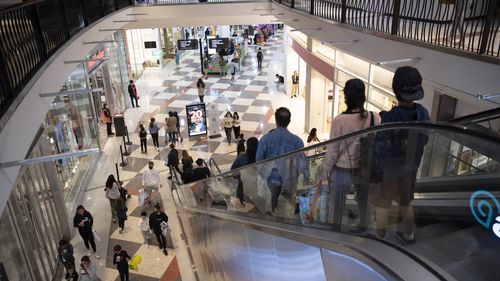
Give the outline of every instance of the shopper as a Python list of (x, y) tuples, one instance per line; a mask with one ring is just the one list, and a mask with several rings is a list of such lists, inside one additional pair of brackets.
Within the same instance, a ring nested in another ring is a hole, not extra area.
[[(233, 170), (248, 165), (252, 164), (256, 162), (256, 156), (259, 144), (259, 141), (254, 137), (250, 137), (247, 142), (247, 147), (245, 153), (239, 155), (233, 163), (230, 170)], [(236, 195), (239, 200), (241, 205), (245, 207), (244, 201), (244, 197), (243, 182), (241, 179), (241, 175), (239, 172), (236, 176), (238, 180), (238, 183)]]
[(224, 58), (220, 54), (219, 59), (220, 73), (221, 77), (224, 77), (226, 74), (226, 62)]
[(63, 239), (59, 240), (58, 255), (59, 259), (66, 269), (67, 273), (68, 271), (68, 267), (72, 265), (73, 269), (75, 265), (75, 259), (73, 253), (73, 246), (67, 240)]
[(107, 102), (103, 104), (102, 113), (102, 119), (105, 124), (106, 124), (107, 130), (107, 135), (108, 137), (114, 135), (114, 134), (112, 131), (112, 115), (110, 110), (107, 106)]
[[(179, 174), (180, 175), (182, 175), (182, 173), (179, 167), (180, 162), (179, 157), (179, 153), (174, 144), (170, 144), (169, 147), (170, 147), (170, 151), (167, 156), (167, 167), (169, 167), (171, 169), (175, 169)], [(173, 172), (173, 171), (171, 170), (171, 175), (169, 178), (170, 180)]]
[(245, 152), (246, 149), (245, 144), (246, 140), (244, 138), (244, 134), (240, 134), (238, 138), (237, 139), (237, 156)]
[(111, 209), (112, 219), (113, 223), (116, 223), (116, 212), (115, 210), (116, 200), (120, 199), (121, 195), (120, 190), (120, 185), (116, 180), (114, 176), (115, 175), (110, 174), (108, 177), (106, 182), (104, 192), (105, 190), (105, 197), (109, 199)]
[(259, 70), (262, 69), (263, 54), (261, 50), (261, 47), (259, 47), (258, 50), (256, 57), (257, 57), (258, 67)]
[(153, 142), (154, 146), (156, 147), (158, 151), (160, 151), (159, 146), (159, 142), (158, 137), (159, 127), (157, 123), (156, 122), (155, 118), (151, 118), (150, 120), (149, 129)]
[(169, 111), (168, 113), (169, 117), (165, 119), (166, 127), (166, 129), (165, 129), (168, 135), (168, 142), (174, 144), (175, 146), (177, 134), (177, 128), (176, 124), (177, 122), (177, 118), (174, 116), (172, 111)]
[(235, 78), (235, 76), (238, 66), (233, 58), (230, 62), (228, 65), (228, 70), (231, 75), (231, 83), (234, 82)]
[(193, 159), (186, 150), (182, 150), (182, 160), (181, 158), (182, 165), (182, 169), (183, 173), (194, 170), (193, 169)]
[[(143, 182), (144, 189), (148, 195), (148, 203), (146, 204), (151, 204), (153, 200), (153, 195), (155, 192), (158, 193), (158, 187), (162, 187), (161, 180), (159, 173), (155, 168), (154, 170), (154, 162), (149, 160), (148, 165), (148, 169), (143, 170), (142, 184)], [(159, 202), (160, 198), (157, 198), (158, 202)]]
[(79, 281), (96, 281), (98, 280), (97, 273), (97, 269), (95, 264), (91, 262), (90, 257), (86, 255), (85, 255), (81, 258), (80, 273), (80, 277)]
[(175, 62), (177, 66), (180, 64), (180, 54), (178, 49), (177, 48), (175, 49), (174, 58)]
[(139, 130), (139, 135), (141, 147), (141, 153), (143, 153), (147, 154), (147, 132), (143, 124), (139, 124), (140, 132)]
[[(332, 143), (327, 146), (327, 150), (322, 165), (321, 176), (317, 186), (314, 201), (318, 198), (321, 191), (321, 182), (330, 179), (332, 183), (329, 187), (330, 189), (329, 211), (328, 222), (332, 224), (335, 229), (340, 230), (343, 215), (347, 215), (346, 204), (346, 197), (350, 188), (354, 186), (356, 193), (356, 200), (359, 212), (359, 223), (357, 227), (351, 230), (357, 232), (364, 232), (368, 223), (368, 184), (360, 181), (359, 173), (360, 163), (360, 138), (349, 138), (342, 141)], [(346, 111), (334, 118), (331, 125), (330, 140), (371, 126), (380, 124), (380, 119), (378, 115), (368, 111), (363, 107), (366, 101), (365, 88), (364, 82), (359, 79), (351, 79), (346, 82), (343, 90), (345, 103), (347, 107)], [(317, 206), (313, 203), (313, 209)]]
[(139, 221), (139, 223), (140, 229), (143, 237), (144, 245), (145, 243), (148, 249), (149, 247), (150, 237), (150, 233), (151, 229), (149, 225), (149, 221), (147, 217), (147, 213), (143, 211), (142, 213), (141, 211), (141, 217)]
[(312, 128), (308, 136), (307, 141), (308, 144), (311, 145), (315, 144), (320, 142), (319, 138), (317, 136), (317, 130), (316, 128)]
[(183, 142), (183, 138), (181, 134), (180, 127), (180, 119), (177, 111), (175, 111), (174, 110), (173, 115), (176, 119), (176, 141), (180, 140), (180, 142)]
[(65, 280), (70, 281), (79, 281), (79, 276), (77, 272), (76, 273), (75, 265), (73, 264), (69, 264), (67, 268), (67, 272), (65, 276)]
[(267, 179), (267, 185), (271, 192), (271, 202), (272, 212), (274, 215), (278, 204), (278, 199), (282, 189), (283, 182), (282, 177), (281, 177), (277, 168), (273, 168), (271, 172), (271, 173)]
[(121, 249), (123, 248), (119, 245), (115, 245), (113, 249), (113, 264), (115, 264), (119, 273), (120, 280), (123, 281), (129, 281), (129, 267), (128, 262), (131, 258), (128, 253), (124, 250)]
[(296, 71), (295, 70), (292, 76), (292, 85), (291, 98), (296, 97), (297, 97), (299, 86), (299, 76)]
[(165, 213), (161, 211), (159, 203), (158, 205), (157, 203), (154, 207), (153, 213), (150, 215), (149, 220), (149, 225), (155, 234), (159, 244), (159, 248), (164, 250), (163, 251), (164, 255), (168, 255), (166, 242), (166, 238), (163, 236), (161, 227), (161, 223), (163, 222), (168, 223), (168, 217)]
[(284, 77), (278, 74), (275, 75), (275, 76), (277, 80), (275, 81), (277, 90), (279, 90), (279, 86), (282, 85), (284, 85)]
[(204, 103), (204, 98), (206, 87), (206, 86), (202, 78), (199, 78), (197, 82), (198, 95), (200, 100), (200, 103)]
[(227, 140), (230, 145), (231, 143), (231, 136), (233, 128), (233, 122), (234, 120), (232, 116), (231, 112), (228, 111), (225, 115), (225, 116), (221, 124), (224, 128)]
[[(375, 142), (375, 158), (377, 162), (374, 181), (382, 181), (375, 190), (373, 203), (376, 211), (376, 225), (378, 238), (385, 239), (386, 227), (392, 200), (398, 203), (402, 214), (403, 228), (404, 232), (396, 232), (397, 236), (406, 244), (411, 244), (415, 242), (414, 231), (414, 212), (411, 204), (414, 197), (416, 175), (420, 164), (424, 148), (427, 142), (427, 135), (413, 130), (389, 130), (377, 134)], [(409, 66), (397, 68), (393, 77), (392, 88), (399, 104), (383, 115), (382, 123), (418, 121), (423, 122), (430, 120), (429, 114), (426, 108), (414, 101), (424, 98), (424, 91), (422, 85), (422, 77), (417, 69)]]
[(125, 224), (125, 220), (127, 220), (127, 213), (126, 215), (127, 209), (125, 203), (120, 197), (118, 200), (116, 200), (115, 208), (116, 214), (118, 221), (119, 231), (120, 235), (124, 230)]
[(240, 136), (240, 131), (241, 121), (238, 113), (236, 112), (234, 112), (233, 115), (233, 129), (235, 137), (235, 141), (236, 139), (237, 141)]
[(210, 177), (211, 173), (208, 167), (204, 166), (204, 162), (203, 159), (199, 158), (196, 160), (196, 164), (197, 166), (193, 171), (193, 181), (195, 181)]
[[(90, 212), (86, 211), (82, 205), (79, 205), (73, 220), (74, 227), (78, 228), (79, 233), (83, 240), (84, 244), (88, 251), (88, 256), (90, 256), (94, 253), (95, 256), (98, 260), (100, 257), (97, 253), (94, 238), (93, 228), (93, 218)], [(89, 243), (93, 251), (94, 252), (90, 252)]]
[[(137, 92), (136, 85), (135, 85), (133, 80), (130, 80), (129, 83), (128, 87), (128, 91), (131, 101), (132, 106), (135, 107), (140, 107), (138, 103), (138, 96)], [(135, 100), (135, 104), (134, 106), (134, 102)]]

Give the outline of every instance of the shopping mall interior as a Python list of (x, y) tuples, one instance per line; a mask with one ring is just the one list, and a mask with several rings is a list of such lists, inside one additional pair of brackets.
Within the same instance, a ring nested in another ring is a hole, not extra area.
[[(203, 0), (0, 0), (0, 281), (103, 280), (129, 280), (123, 272), (128, 271), (131, 280), (200, 281), (335, 280), (500, 280), (500, 95), (500, 0), (452, 1)], [(424, 94), (412, 106), (426, 109), (431, 120), (389, 121), (384, 116), (405, 105), (394, 83), (396, 70), (407, 65), (419, 71), (422, 80), (403, 89), (411, 94), (415, 86)], [(339, 135), (336, 131), (342, 116), (350, 114), (347, 83), (356, 79), (363, 87), (363, 108), (383, 121)], [(302, 145), (291, 149), (290, 139), (279, 139), (272, 150), (268, 140), (283, 130), (276, 110), (286, 107), (292, 113), (287, 129)], [(210, 175), (190, 179), (196, 166), (209, 168)], [(114, 200), (108, 179), (113, 174), (121, 196)], [(168, 216), (168, 228), (156, 223), (157, 208)], [(409, 204), (389, 193), (403, 194), (409, 185)], [(81, 222), (80, 205), (93, 216)], [(342, 153), (347, 156), (349, 168), (338, 166)], [(332, 156), (337, 161), (331, 173), (325, 170)], [(394, 163), (383, 150), (401, 154)], [(131, 256), (121, 258), (117, 244)], [(176, 149), (180, 164), (171, 164)], [(258, 148), (252, 150), (253, 138), (259, 139)], [(60, 240), (72, 245), (71, 255)], [(383, 178), (377, 177), (376, 169), (384, 169)]]

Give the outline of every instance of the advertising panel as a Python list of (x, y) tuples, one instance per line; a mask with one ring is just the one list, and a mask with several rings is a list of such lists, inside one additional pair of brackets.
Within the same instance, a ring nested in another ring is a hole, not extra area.
[(198, 136), (207, 134), (207, 126), (206, 111), (205, 104), (193, 104), (191, 105), (186, 105), (187, 120), (188, 128), (188, 133), (189, 137)]
[(190, 40), (177, 40), (178, 50), (197, 50), (198, 48), (198, 40), (196, 39), (192, 39)]

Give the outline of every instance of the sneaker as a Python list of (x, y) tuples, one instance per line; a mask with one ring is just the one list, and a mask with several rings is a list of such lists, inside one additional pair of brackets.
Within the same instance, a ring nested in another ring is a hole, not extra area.
[(159, 245), (159, 249), (162, 249), (162, 247), (163, 246)]
[(123, 232), (123, 230), (121, 228), (119, 231), (119, 234), (122, 234)]
[(95, 252), (95, 257), (96, 259), (100, 259), (100, 256), (96, 253)]
[(396, 232), (396, 237), (400, 239), (405, 245), (410, 245), (415, 243), (416, 241), (416, 239), (415, 238), (411, 239), (407, 239), (405, 238), (405, 234), (403, 232), (399, 231)]
[(168, 253), (166, 249), (164, 249), (163, 252), (167, 257), (168, 255)]
[(113, 219), (112, 222), (115, 223), (116, 223), (116, 219)]
[(92, 256), (92, 252), (90, 251), (89, 250), (87, 255), (90, 257)]

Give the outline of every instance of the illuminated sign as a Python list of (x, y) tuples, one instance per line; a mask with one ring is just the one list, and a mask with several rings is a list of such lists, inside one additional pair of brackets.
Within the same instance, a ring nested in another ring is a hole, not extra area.
[(100, 59), (104, 59), (105, 57), (105, 51), (103, 50), (100, 50), (88, 58), (94, 60), (87, 61), (86, 64), (88, 73), (89, 73), (94, 70), (94, 69), (101, 61), (98, 60)]
[(188, 129), (188, 133), (189, 137), (203, 135), (207, 135), (207, 128), (206, 111), (205, 104), (195, 104), (186, 106), (187, 119)]
[[(473, 193), (470, 199), (469, 204), (471, 212), (475, 220), (480, 224), (487, 229), (492, 228), (493, 233), (500, 239), (500, 204), (496, 197), (492, 193), (482, 190), (480, 190)], [(493, 222), (493, 217), (495, 219)]]
[(197, 50), (198, 48), (198, 41), (197, 39), (193, 39), (191, 40), (177, 40), (178, 50)]
[(152, 56), (158, 57), (162, 57), (163, 56), (163, 52), (162, 50), (158, 50), (156, 51), (152, 51)]
[(213, 39), (209, 39), (209, 48), (213, 49), (217, 49), (226, 48), (229, 46), (229, 39), (227, 38), (215, 38)]

